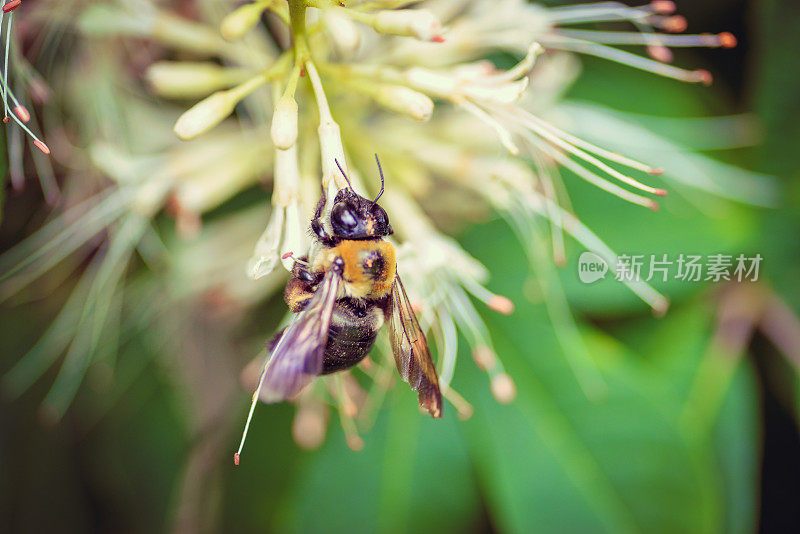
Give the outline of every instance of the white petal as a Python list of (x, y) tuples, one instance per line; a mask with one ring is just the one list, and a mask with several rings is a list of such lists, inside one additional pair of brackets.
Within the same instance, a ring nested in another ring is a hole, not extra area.
[[(299, 258), (305, 255), (307, 252), (308, 243), (306, 237), (305, 225), (298, 202), (295, 201), (289, 204), (286, 209), (286, 221), (284, 241), (280, 251), (282, 265), (287, 271), (291, 271), (294, 264), (293, 258)], [(289, 252), (293, 253), (291, 257), (283, 257)]]
[(253, 256), (249, 262), (247, 271), (249, 276), (254, 279), (260, 278), (272, 272), (278, 263), (279, 257), (279, 249), (285, 218), (284, 208), (276, 207), (273, 211), (265, 231), (256, 243)]

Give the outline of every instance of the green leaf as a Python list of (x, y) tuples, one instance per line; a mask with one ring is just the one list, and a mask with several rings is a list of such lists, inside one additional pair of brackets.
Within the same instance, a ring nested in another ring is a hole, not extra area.
[[(597, 400), (587, 399), (566, 362), (544, 308), (515, 297), (517, 308), (511, 317), (488, 316), (486, 320), (494, 336), (496, 350), (518, 387), (518, 397), (511, 406), (501, 406), (492, 399), (480, 374), (468, 362), (469, 355), (462, 351), (455, 384), (475, 404), (476, 414), (464, 427), (491, 517), (504, 532), (546, 531), (671, 532), (720, 531), (723, 513), (718, 475), (708, 461), (709, 449), (705, 444), (689, 441), (676, 422), (681, 399), (658, 394), (670, 377), (657, 375), (611, 339), (584, 326), (586, 344), (602, 371), (608, 387), (607, 395)], [(492, 288), (519, 297), (527, 273), (518, 249), (509, 248), (502, 229), (495, 224), (474, 229), (465, 243), (495, 276)]]
[(348, 448), (335, 418), (330, 421), (329, 435), (321, 451), (306, 455), (303, 466), (285, 501), (285, 509), (280, 521), (282, 532), (415, 532), (421, 530), (436, 532), (458, 532), (468, 530), (480, 516), (479, 500), (468, 457), (460, 436), (454, 410), (447, 410), (442, 420), (433, 420), (418, 411), (416, 397), (404, 383), (398, 382), (389, 400), (389, 408), (383, 411), (374, 428), (364, 437), (365, 448), (357, 453)]

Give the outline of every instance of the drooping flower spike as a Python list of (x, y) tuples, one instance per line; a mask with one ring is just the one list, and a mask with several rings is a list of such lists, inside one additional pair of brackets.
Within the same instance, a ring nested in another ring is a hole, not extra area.
[[(94, 238), (103, 244), (55, 327), (6, 377), (18, 394), (63, 353), (68, 355), (48, 402), (63, 414), (86, 370), (98, 355), (97, 324), (83, 317), (83, 308), (98, 317), (121, 301), (120, 291), (107, 303), (107, 288), (122, 288), (121, 275), (133, 250), (148, 258), (169, 255), (170, 273), (190, 298), (210, 288), (243, 306), (251, 306), (277, 292), (290, 267), (314, 245), (308, 234), (309, 218), (323, 187), (329, 199), (350, 180), (352, 188), (367, 199), (379, 194), (372, 155), (379, 152), (387, 183), (380, 203), (392, 217), (400, 272), (419, 320), (437, 354), (443, 393), (461, 417), (468, 417), (472, 407), (451, 386), (460, 334), (464, 336), (497, 401), (512, 401), (515, 389), (479, 313), (482, 306), (499, 313), (512, 313), (514, 302), (487, 289), (489, 271), (442, 231), (442, 216), (453, 204), (472, 214), (491, 208), (508, 221), (523, 246), (552, 242), (553, 253), (526, 250), (539, 277), (542, 263), (565, 263), (564, 234), (608, 260), (615, 254), (572, 213), (558, 169), (564, 168), (616, 197), (653, 209), (664, 188), (642, 182), (662, 170), (616, 152), (564, 120), (558, 101), (572, 73), (573, 52), (591, 54), (692, 83), (711, 80), (707, 73), (667, 66), (669, 46), (733, 46), (731, 34), (680, 36), (686, 25), (669, 1), (632, 8), (615, 2), (559, 8), (544, 7), (524, 0), (491, 0), (330, 2), (326, 0), (251, 1), (224, 16), (216, 5), (192, 20), (164, 10), (164, 3), (142, 0), (138, 2), (93, 3), (82, 12), (76, 27), (88, 38), (135, 37), (189, 57), (192, 61), (156, 60), (143, 76), (153, 93), (162, 98), (196, 100), (175, 123), (163, 102), (137, 100), (138, 90), (113, 96), (151, 111), (145, 143), (131, 148), (118, 141), (141, 130), (135, 120), (111, 121), (110, 134), (90, 148), (91, 163), (113, 182), (80, 212), (58, 220), (75, 220), (64, 232), (44, 231), (0, 258), (0, 299), (27, 285), (72, 253), (91, 250)], [(357, 434), (370, 426), (394, 376), (387, 343), (379, 341), (376, 354), (352, 371), (368, 378), (345, 376), (323, 381), (299, 395), (293, 432), (299, 444), (313, 448), (323, 439), (329, 406), (333, 406), (351, 448), (364, 444)], [(205, 213), (265, 179), (273, 192), (268, 204), (202, 219)], [(603, 381), (589, 359), (568, 361), (587, 393)], [(668, 300), (645, 282), (624, 281), (634, 293), (660, 314)], [(168, 244), (151, 220), (163, 211), (176, 218), (176, 234)], [(28, 114), (9, 90), (4, 70), (8, 119), (24, 124)], [(518, 64), (504, 71), (482, 58), (500, 50), (521, 58)], [(630, 22), (634, 31), (614, 33), (579, 24)], [(718, 194), (714, 182), (687, 172), (679, 180)], [(167, 131), (172, 124), (181, 141), (150, 143), (153, 130)], [(548, 302), (548, 311), (561, 314), (553, 323), (570, 324), (565, 302)], [(165, 308), (176, 303), (173, 297), (142, 319), (149, 328)], [(246, 371), (248, 388), (257, 386), (261, 359)], [(618, 50), (615, 45), (643, 45), (649, 57)], [(664, 181), (669, 184), (671, 161), (685, 156), (674, 150), (669, 152)], [(108, 88), (124, 67), (116, 64), (105, 81)], [(571, 359), (569, 340), (579, 336), (573, 325), (563, 352)], [(542, 226), (550, 228), (552, 239), (542, 236)]]

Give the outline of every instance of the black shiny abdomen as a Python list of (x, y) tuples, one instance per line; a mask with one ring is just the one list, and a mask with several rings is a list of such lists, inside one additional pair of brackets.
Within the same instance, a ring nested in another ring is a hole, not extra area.
[(351, 367), (357, 364), (369, 353), (377, 337), (377, 330), (350, 325), (340, 326), (332, 324), (329, 329), (329, 336), (325, 351), (322, 374), (328, 374)]

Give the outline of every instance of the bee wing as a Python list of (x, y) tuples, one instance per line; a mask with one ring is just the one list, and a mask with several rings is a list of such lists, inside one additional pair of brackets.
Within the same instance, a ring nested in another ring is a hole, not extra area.
[(262, 383), (262, 388), (259, 398), (265, 402), (276, 402), (293, 396), (300, 392), (313, 378), (321, 373), (323, 365), (323, 357), (328, 338), (329, 327), (341, 280), (341, 269), (334, 268), (329, 270), (318, 286), (314, 296), (303, 311), (299, 313), (278, 341), (266, 366)]
[(438, 377), (428, 346), (425, 336), (419, 325), (399, 276), (396, 276), (392, 289), (392, 300), (390, 326), (390, 334), (392, 347), (397, 368), (403, 380), (409, 383), (412, 390), (417, 391), (419, 404), (427, 410), (432, 417), (439, 418), (442, 414), (442, 396), (439, 388)]

